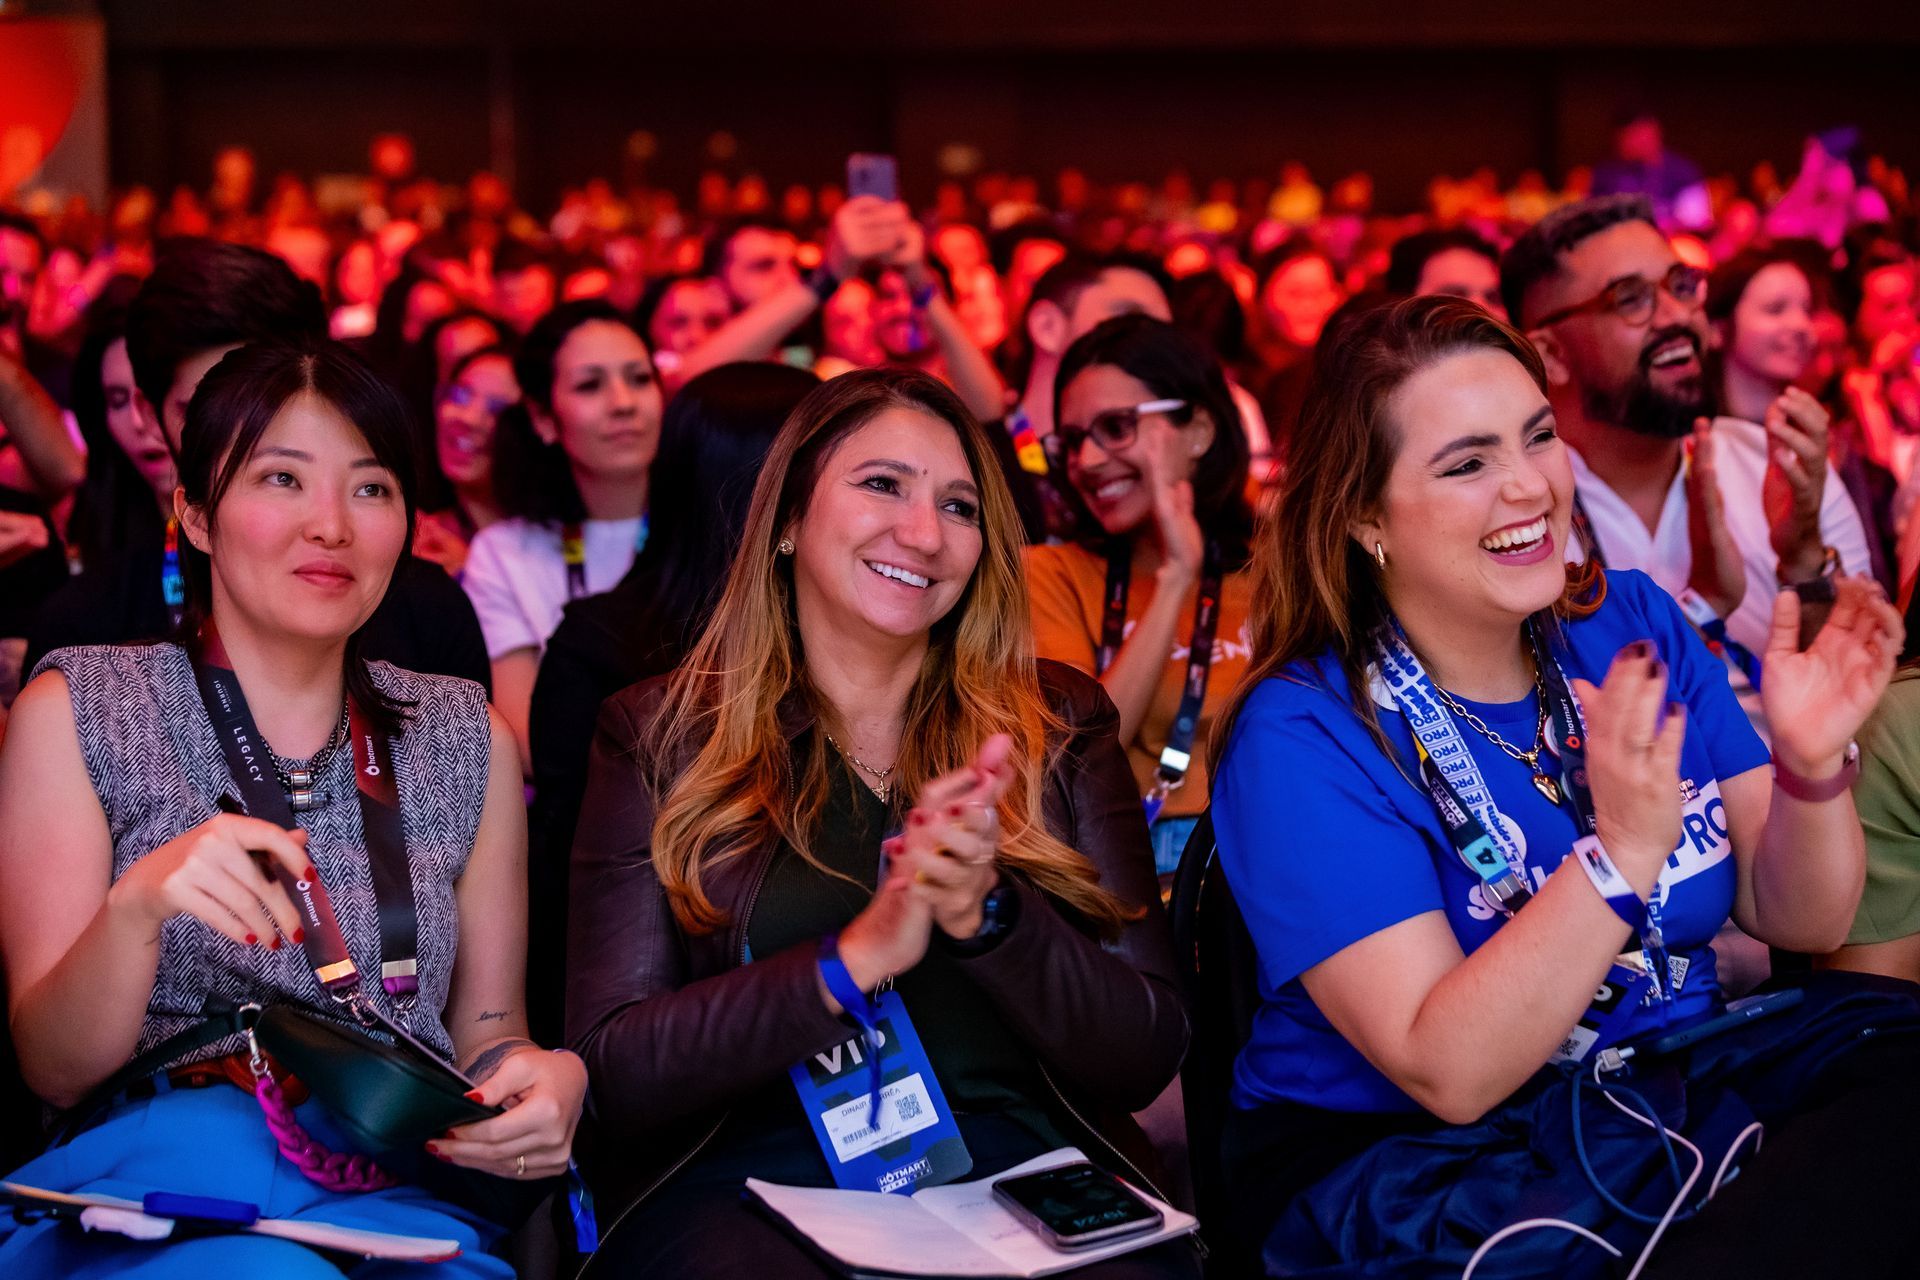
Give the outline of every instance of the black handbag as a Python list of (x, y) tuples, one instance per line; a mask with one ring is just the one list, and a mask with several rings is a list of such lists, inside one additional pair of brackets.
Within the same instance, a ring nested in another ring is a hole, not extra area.
[(277, 1003), (263, 1010), (253, 1032), (261, 1047), (276, 1059), (322, 1103), (356, 1150), (371, 1155), (412, 1149), (445, 1130), (501, 1114), (501, 1107), (480, 1104), (466, 1096), (473, 1083), (395, 1027), (383, 1034), (351, 1022), (325, 1017), (293, 1003)]

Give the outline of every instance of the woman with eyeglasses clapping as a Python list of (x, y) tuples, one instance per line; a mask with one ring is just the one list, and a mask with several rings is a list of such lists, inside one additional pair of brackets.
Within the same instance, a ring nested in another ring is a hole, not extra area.
[(1246, 667), (1250, 578), (1245, 569), (1253, 515), (1247, 500), (1248, 447), (1232, 395), (1218, 360), (1189, 334), (1143, 315), (1129, 315), (1105, 322), (1073, 344), (1064, 355), (1056, 385), (1056, 430), (1047, 442), (1055, 466), (1087, 509), (1079, 544), (1030, 547), (1026, 554), (1037, 653), (1096, 675), (1119, 710), (1120, 732), (1148, 811), (1157, 870), (1170, 874), (1208, 798), (1202, 750), (1214, 715)]

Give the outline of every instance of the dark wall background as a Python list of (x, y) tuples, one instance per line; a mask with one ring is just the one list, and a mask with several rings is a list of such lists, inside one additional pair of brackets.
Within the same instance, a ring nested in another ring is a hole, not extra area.
[(1920, 51), (1920, 4), (1817, 5), (1766, 0), (1680, 0), (1563, 6), (1547, 0), (1422, 3), (1417, 0), (1303, 0), (1185, 5), (1156, 0), (988, 0), (824, 5), (737, 0), (664, 6), (609, 0), (425, 0), (292, 3), (288, 0), (107, 0), (114, 181), (204, 183), (213, 151), (229, 141), (254, 145), (266, 167), (316, 172), (359, 168), (369, 136), (385, 127), (410, 131), (430, 172), (455, 179), (488, 162), (510, 170), (525, 200), (543, 208), (563, 184), (618, 171), (624, 138), (641, 127), (659, 136), (656, 177), (690, 186), (708, 133), (726, 128), (741, 140), (735, 169), (813, 181), (838, 171), (848, 149), (898, 149), (916, 194), (931, 188), (935, 151), (955, 141), (978, 146), (989, 166), (1046, 175), (1071, 162), (1102, 178), (1157, 177), (1178, 164), (1200, 178), (1270, 172), (1284, 159), (1303, 159), (1325, 180), (1358, 166), (1374, 171), (1384, 204), (1412, 206), (1433, 174), (1491, 165), (1505, 178), (1534, 167), (1553, 178), (1604, 153), (1614, 105), (1633, 96), (1663, 111), (1672, 142), (1712, 169), (1745, 170), (1763, 157), (1791, 172), (1806, 131), (1844, 121), (1862, 125), (1873, 148), (1914, 170), (1920, 163), (1912, 90)]

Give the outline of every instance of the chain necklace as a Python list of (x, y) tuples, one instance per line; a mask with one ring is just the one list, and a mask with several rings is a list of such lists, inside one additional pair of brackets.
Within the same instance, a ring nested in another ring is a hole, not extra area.
[(888, 780), (895, 770), (897, 764), (878, 769), (866, 763), (842, 746), (829, 734), (825, 734), (823, 729), (823, 735), (828, 743), (851, 763), (874, 779), (868, 786), (883, 803), (889, 799), (890, 785)]
[(323, 775), (334, 757), (347, 741), (349, 733), (349, 706), (344, 700), (339, 722), (323, 747), (304, 763), (291, 761), (283, 767), (280, 757), (269, 752), (278, 781), (289, 796), (289, 806), (295, 813), (304, 812), (318, 806), (322, 799), (315, 791), (316, 780)]
[(1539, 702), (1539, 712), (1533, 748), (1524, 751), (1510, 743), (1437, 683), (1432, 687), (1451, 712), (1462, 719), (1509, 757), (1524, 764), (1531, 773), (1530, 783), (1552, 804), (1557, 806), (1563, 801), (1560, 783), (1541, 769), (1540, 759), (1547, 745), (1548, 705), (1540, 659), (1536, 652), (1534, 678), (1535, 692)]

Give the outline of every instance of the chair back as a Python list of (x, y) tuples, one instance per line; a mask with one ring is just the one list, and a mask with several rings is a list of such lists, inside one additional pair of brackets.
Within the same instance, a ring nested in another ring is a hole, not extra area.
[(1169, 909), (1174, 944), (1188, 992), (1192, 1034), (1182, 1079), (1196, 1205), (1211, 1251), (1207, 1269), (1210, 1280), (1258, 1275), (1258, 1246), (1230, 1238), (1232, 1217), (1219, 1158), (1222, 1133), (1228, 1117), (1234, 1062), (1249, 1037), (1260, 1002), (1255, 945), (1219, 864), (1210, 812), (1197, 824), (1175, 872)]

